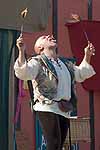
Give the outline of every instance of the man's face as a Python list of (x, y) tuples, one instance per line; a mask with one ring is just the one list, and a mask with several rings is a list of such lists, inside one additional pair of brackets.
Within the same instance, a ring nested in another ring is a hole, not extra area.
[(57, 46), (57, 44), (55, 38), (52, 36), (49, 35), (45, 36), (41, 36), (38, 40), (38, 45), (39, 43), (42, 47), (43, 46), (44, 49), (51, 48), (56, 48)]

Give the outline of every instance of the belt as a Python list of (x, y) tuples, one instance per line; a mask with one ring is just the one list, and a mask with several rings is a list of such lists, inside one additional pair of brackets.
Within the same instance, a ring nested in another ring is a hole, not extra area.
[(62, 99), (58, 101), (56, 100), (46, 100), (42, 101), (43, 104), (47, 104), (50, 105), (56, 102), (58, 103), (62, 101), (66, 101), (65, 102), (69, 100), (63, 99)]

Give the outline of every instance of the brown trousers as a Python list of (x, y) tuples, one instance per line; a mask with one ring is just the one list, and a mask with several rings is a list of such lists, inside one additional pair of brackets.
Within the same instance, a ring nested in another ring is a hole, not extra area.
[(47, 145), (47, 146), (46, 150), (62, 150), (63, 145), (66, 137), (69, 125), (69, 119), (66, 118), (60, 115), (49, 112), (37, 112), (37, 113), (39, 120), (41, 128), (42, 128), (43, 134), (45, 138)]

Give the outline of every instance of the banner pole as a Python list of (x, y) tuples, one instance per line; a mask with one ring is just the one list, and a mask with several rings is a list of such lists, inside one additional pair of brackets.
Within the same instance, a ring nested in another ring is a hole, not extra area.
[[(90, 150), (95, 150), (95, 134), (94, 121), (94, 92), (95, 91), (91, 90), (89, 92), (89, 105), (90, 119), (90, 135), (91, 141), (90, 146)], [(92, 0), (88, 0), (88, 20), (92, 20), (92, 5), (93, 1)]]

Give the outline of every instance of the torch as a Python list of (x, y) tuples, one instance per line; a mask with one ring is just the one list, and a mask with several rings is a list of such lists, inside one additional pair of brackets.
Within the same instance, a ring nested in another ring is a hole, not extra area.
[[(67, 21), (69, 23), (74, 23), (81, 22), (82, 21), (81, 17), (77, 14), (71, 14), (71, 18), (73, 18)], [(85, 30), (84, 26), (82, 26), (82, 28), (83, 32), (88, 44), (89, 44), (89, 47), (91, 43), (89, 39), (86, 31)], [(95, 55), (95, 53), (92, 54)], [(94, 50), (95, 52), (95, 49)]]
[(21, 12), (21, 17), (23, 21), (22, 22), (21, 28), (21, 32), (20, 36), (23, 36), (24, 25), (24, 21), (28, 12), (28, 9), (26, 8), (22, 11)]
[[(77, 14), (71, 14), (72, 18), (72, 20), (73, 18), (75, 22), (79, 22), (82, 21), (81, 17)], [(86, 39), (88, 43), (90, 43), (87, 33), (82, 25), (83, 32)]]
[[(82, 21), (81, 17), (79, 15), (75, 14), (71, 14), (72, 18), (77, 22), (78, 22)], [(87, 33), (82, 25), (82, 29), (85, 37), (88, 43), (89, 45), (90, 43), (90, 41), (88, 37)], [(92, 54), (95, 55), (95, 53)], [(95, 52), (95, 49), (94, 50)]]

